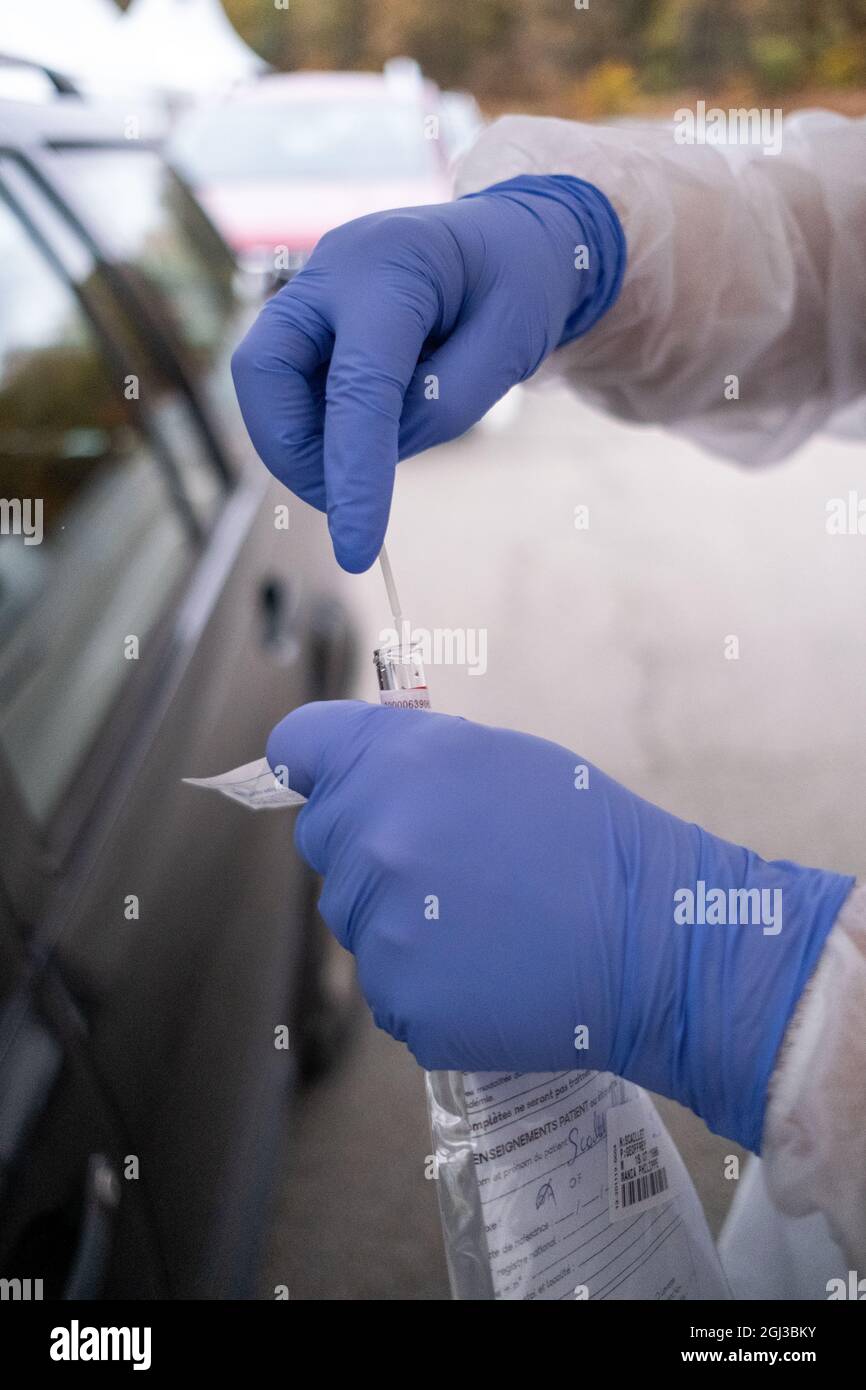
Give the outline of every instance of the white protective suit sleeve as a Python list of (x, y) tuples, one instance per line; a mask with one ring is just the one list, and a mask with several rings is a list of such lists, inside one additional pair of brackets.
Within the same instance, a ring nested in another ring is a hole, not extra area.
[(627, 242), (627, 266), (619, 301), (589, 333), (551, 355), (536, 379), (558, 375), (598, 407), (630, 421), (660, 423), (713, 452), (746, 464), (776, 462), (822, 427), (855, 434), (866, 422), (866, 122), (817, 111), (789, 118), (782, 128), (779, 154), (764, 154), (761, 145), (678, 145), (672, 125), (595, 126), (554, 119), (508, 116), (490, 126), (457, 167), (457, 196), (522, 173), (570, 173), (594, 183), (609, 197), (623, 224)]
[(829, 935), (817, 967), (789, 1024), (773, 1077), (762, 1139), (766, 1189), (778, 1209), (795, 1218), (822, 1211), (832, 1236), (849, 1257), (852, 1269), (866, 1270), (866, 1034), (862, 1025), (866, 1009), (866, 885), (859, 883), (852, 890)]
[[(860, 437), (866, 433), (866, 122), (815, 111), (785, 121), (779, 154), (764, 154), (760, 146), (678, 145), (671, 126), (624, 125), (606, 128), (547, 118), (504, 117), (486, 131), (457, 167), (457, 196), (522, 173), (571, 173), (595, 184), (609, 197), (624, 225), (628, 265), (618, 303), (589, 333), (551, 355), (537, 377), (560, 377), (597, 407), (630, 421), (659, 423), (711, 451), (748, 465), (778, 461), (822, 427)], [(855, 1268), (866, 1269), (866, 941), (866, 885), (849, 895), (789, 1029), (772, 1082), (762, 1149), (765, 1184), (778, 1210), (794, 1217), (820, 1211)], [(738, 378), (738, 398), (726, 400), (725, 387), (732, 374)]]

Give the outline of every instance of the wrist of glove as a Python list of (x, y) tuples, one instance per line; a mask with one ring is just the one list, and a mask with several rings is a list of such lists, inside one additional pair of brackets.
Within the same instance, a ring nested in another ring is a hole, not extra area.
[(557, 346), (589, 331), (617, 298), (625, 266), (625, 237), (612, 206), (598, 188), (570, 175), (526, 175), (445, 204), (373, 214), (341, 226), (322, 237), (306, 268), (269, 302), (232, 358), (235, 387), (248, 432), (264, 464), (299, 497), (326, 512), (337, 559), (349, 571), (366, 570), (378, 554), (385, 534), (397, 461), (462, 434), (514, 385), (530, 376)]
[(289, 767), (290, 784), (310, 797), (296, 824), (296, 846), (325, 881), (320, 911), (343, 945), (355, 953), (362, 987), (379, 1025), (406, 1044), (427, 1069), (540, 1072), (583, 1067), (617, 1073), (688, 1105), (714, 1129), (758, 1152), (770, 1074), (787, 1025), (853, 879), (785, 862), (767, 862), (647, 803), (568, 750), (542, 740), (436, 714), (390, 711), (354, 701), (305, 706), (276, 726), (267, 745), (269, 762)]
[[(621, 223), (609, 200), (596, 186), (572, 175), (520, 175), (442, 206), (442, 216), (462, 241), (462, 224), (489, 242), (490, 235), (511, 239), (514, 256), (508, 266), (516, 284), (539, 299), (544, 332), (539, 352), (528, 354), (524, 377), (532, 374), (550, 352), (589, 331), (616, 301), (624, 275), (627, 251)], [(483, 275), (484, 246), (472, 269), (478, 285)], [(487, 288), (491, 290), (502, 269), (493, 264)]]

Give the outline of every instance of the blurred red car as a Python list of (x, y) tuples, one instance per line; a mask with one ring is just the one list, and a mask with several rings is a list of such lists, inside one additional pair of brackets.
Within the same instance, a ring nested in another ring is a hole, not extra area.
[(450, 195), (449, 157), (440, 92), (409, 60), (398, 60), (381, 73), (303, 73), (267, 76), (222, 101), (193, 111), (178, 124), (168, 152), (243, 263), (254, 269), (278, 271), (285, 279), (301, 267), (322, 235), (336, 225), (373, 211), (446, 200)]

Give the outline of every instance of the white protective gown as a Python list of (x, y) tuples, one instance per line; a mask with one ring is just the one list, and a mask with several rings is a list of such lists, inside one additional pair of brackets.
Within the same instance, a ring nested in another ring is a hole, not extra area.
[[(597, 126), (553, 119), (507, 116), (491, 126), (463, 159), (457, 171), (457, 196), (522, 173), (569, 173), (594, 183), (609, 197), (625, 229), (629, 260), (617, 304), (588, 334), (553, 354), (537, 375), (560, 377), (593, 404), (625, 420), (661, 424), (716, 454), (750, 466), (778, 461), (818, 430), (866, 436), (866, 121), (808, 111), (785, 121), (777, 153), (765, 153), (761, 145), (678, 144), (672, 124)], [(720, 1252), (735, 1295), (751, 1299), (826, 1299), (834, 1278), (854, 1287), (848, 1271), (866, 1272), (866, 888), (857, 886), (842, 910), (786, 1036), (771, 1085), (760, 1163), (747, 1170), (720, 1241)]]

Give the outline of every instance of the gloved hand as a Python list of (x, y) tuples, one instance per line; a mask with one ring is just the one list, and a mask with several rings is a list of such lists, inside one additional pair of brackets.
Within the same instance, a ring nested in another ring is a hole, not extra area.
[[(341, 943), (356, 955), (360, 982), (379, 1026), (406, 1043), (425, 1069), (534, 1072), (581, 1068), (614, 1072), (687, 1105), (715, 1130), (758, 1152), (768, 1083), (785, 1029), (853, 879), (758, 856), (650, 805), (562, 747), (533, 737), (426, 712), (396, 711), (356, 701), (305, 705), (274, 728), (266, 752), (272, 768), (288, 767), (290, 784), (310, 798), (297, 819), (296, 842), (303, 857), (326, 879), (320, 909)], [(724, 895), (725, 917), (742, 925), (713, 924), (712, 895)], [(688, 925), (687, 892), (704, 924)], [(576, 1029), (588, 1028), (588, 1048), (575, 1050)]]
[(526, 176), (511, 179), (452, 203), (369, 214), (324, 235), (304, 270), (267, 304), (232, 359), (235, 385), (248, 432), (264, 464), (297, 495), (327, 513), (337, 560), (349, 571), (362, 572), (376, 559), (386, 532), (396, 461), (466, 432), (512, 386), (530, 376), (556, 347), (588, 331), (617, 298), (625, 262), (625, 239), (616, 213), (598, 188), (570, 175)]

